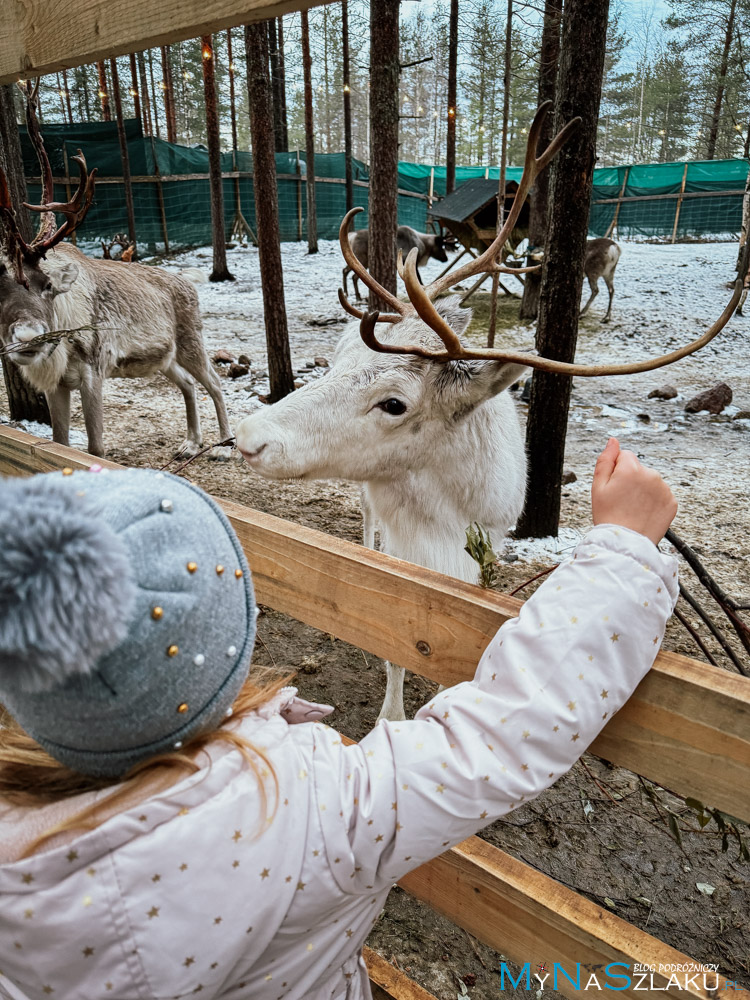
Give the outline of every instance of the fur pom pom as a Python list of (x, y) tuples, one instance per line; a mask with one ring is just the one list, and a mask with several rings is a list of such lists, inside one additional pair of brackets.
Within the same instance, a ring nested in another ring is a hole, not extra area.
[(79, 496), (72, 482), (63, 482), (52, 474), (24, 481), (0, 482), (0, 699), (3, 691), (47, 691), (63, 684), (72, 676), (89, 673), (102, 655), (111, 650), (125, 637), (135, 598), (135, 587), (126, 546), (84, 496)]

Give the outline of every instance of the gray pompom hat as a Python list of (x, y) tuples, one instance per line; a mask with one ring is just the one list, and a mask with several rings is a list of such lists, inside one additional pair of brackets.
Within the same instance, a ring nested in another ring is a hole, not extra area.
[(0, 700), (26, 731), (60, 762), (85, 775), (114, 779), (157, 754), (181, 746), (194, 735), (216, 728), (227, 714), (248, 673), (254, 643), (256, 610), (250, 571), (239, 542), (225, 515), (213, 499), (184, 479), (150, 470), (49, 473), (26, 480), (0, 480)]

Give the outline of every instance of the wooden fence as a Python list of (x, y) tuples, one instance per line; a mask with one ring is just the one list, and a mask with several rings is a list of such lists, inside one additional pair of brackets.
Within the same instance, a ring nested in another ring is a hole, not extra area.
[[(520, 602), (293, 523), (220, 499), (250, 559), (258, 601), (441, 683), (452, 684), (472, 677), (479, 657), (500, 624), (519, 613)], [(606, 910), (477, 837), (471, 838), (403, 878), (403, 888), (520, 965), (543, 949), (545, 959), (566, 968), (601, 969), (612, 961), (654, 968), (653, 990), (666, 991), (670, 967), (698, 967), (690, 959)], [(673, 653), (661, 652), (649, 674), (592, 745), (591, 751), (684, 795), (689, 795), (746, 821), (750, 820), (750, 680)], [(64, 468), (88, 468), (95, 460), (112, 469), (119, 466), (4, 426), (0, 431), (0, 475), (24, 476)], [(429, 1000), (431, 996), (378, 956), (368, 952), (368, 965), (376, 996), (405, 1000)], [(750, 992), (719, 977), (719, 993), (704, 988), (700, 976), (678, 995), (705, 1000), (731, 990), (731, 996), (750, 1000)], [(568, 997), (588, 996), (561, 977), (557, 991)], [(645, 994), (634, 984), (617, 992), (635, 1000)]]

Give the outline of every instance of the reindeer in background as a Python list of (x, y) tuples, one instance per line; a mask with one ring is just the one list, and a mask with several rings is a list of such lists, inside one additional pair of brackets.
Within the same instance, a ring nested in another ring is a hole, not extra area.
[(620, 247), (611, 239), (604, 237), (587, 241), (586, 253), (584, 263), (584, 273), (589, 283), (591, 295), (579, 314), (580, 318), (587, 312), (599, 290), (598, 286), (599, 278), (603, 279), (609, 292), (609, 299), (607, 311), (601, 322), (609, 322), (611, 315), (612, 305), (614, 294), (614, 275), (621, 253)]
[[(4, 224), (3, 248), (0, 254), (0, 341), (6, 355), (20, 367), (21, 374), (35, 389), (46, 394), (50, 410), (54, 442), (69, 444), (70, 390), (79, 389), (90, 454), (103, 456), (103, 379), (115, 377), (148, 377), (160, 371), (182, 391), (187, 412), (187, 437), (179, 453), (193, 456), (203, 447), (194, 379), (210, 394), (216, 410), (221, 441), (232, 437), (218, 376), (211, 368), (203, 343), (197, 293), (189, 282), (154, 268), (133, 263), (124, 269), (118, 261), (91, 259), (65, 241), (84, 219), (93, 199), (96, 169), (89, 172), (81, 151), (73, 158), (80, 171), (79, 187), (69, 203), (55, 203), (52, 174), (34, 111), (35, 93), (27, 94), (27, 124), (40, 164), (43, 184), (42, 205), (25, 207), (41, 214), (39, 230), (28, 245), (17, 228), (6, 177), (0, 172), (0, 217)], [(229, 447), (212, 450), (212, 457), (229, 458)], [(58, 228), (54, 212), (62, 214), (66, 219)]]
[[(417, 267), (424, 267), (429, 259), (433, 258), (441, 262), (448, 262), (446, 250), (456, 251), (455, 238), (418, 232), (409, 226), (399, 226), (397, 230), (397, 250), (404, 259), (413, 248), (417, 250)], [(353, 254), (364, 267), (368, 268), (369, 229), (364, 229), (347, 234)], [(357, 283), (358, 273), (347, 264), (342, 273), (344, 294), (347, 294), (347, 277), (351, 273), (355, 297), (360, 300), (359, 288)]]
[[(344, 308), (360, 322), (344, 331), (327, 375), (246, 418), (237, 427), (237, 444), (252, 470), (269, 479), (346, 479), (363, 483), (364, 543), (374, 548), (375, 521), (379, 522), (381, 547), (386, 553), (474, 583), (478, 567), (464, 551), (466, 526), (477, 520), (499, 541), (520, 515), (525, 493), (525, 454), (516, 408), (505, 390), (527, 366), (567, 375), (597, 376), (643, 372), (676, 361), (707, 343), (729, 320), (741, 293), (740, 285), (722, 316), (697, 342), (659, 358), (632, 364), (590, 366), (557, 362), (529, 353), (465, 346), (459, 338), (469, 324), (471, 311), (459, 309), (456, 298), (433, 301), (453, 284), (480, 273), (509, 270), (497, 261), (533, 181), (577, 127), (578, 119), (566, 125), (538, 159), (534, 154), (549, 104), (541, 106), (530, 129), (523, 176), (516, 197), (500, 234), (481, 256), (424, 288), (417, 276), (418, 251), (413, 249), (400, 269), (410, 301), (405, 303), (385, 290), (354, 255), (346, 232), (358, 208), (347, 213), (340, 228), (340, 245), (346, 262), (367, 287), (390, 305), (390, 314), (364, 313), (351, 305), (341, 289), (338, 294)], [(387, 664), (388, 686), (380, 718), (403, 719), (403, 669)]]

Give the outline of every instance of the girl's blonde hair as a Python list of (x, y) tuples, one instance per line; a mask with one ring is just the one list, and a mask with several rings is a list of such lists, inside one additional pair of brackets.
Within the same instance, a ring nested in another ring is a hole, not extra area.
[(51, 837), (73, 829), (90, 830), (97, 826), (105, 814), (110, 815), (123, 803), (138, 797), (138, 790), (152, 784), (166, 789), (182, 777), (199, 771), (202, 767), (194, 758), (211, 743), (223, 742), (239, 751), (256, 777), (261, 795), (260, 830), (274, 816), (275, 804), (269, 817), (265, 782), (257, 764), (260, 760), (273, 779), (276, 800), (278, 796), (278, 782), (272, 764), (263, 752), (233, 730), (232, 722), (260, 707), (289, 683), (293, 675), (279, 675), (279, 671), (262, 668), (252, 672), (235, 699), (232, 712), (215, 730), (197, 735), (178, 750), (166, 752), (138, 765), (122, 778), (94, 778), (75, 772), (52, 757), (6, 712), (0, 713), (0, 796), (13, 805), (26, 806), (42, 805), (116, 785), (117, 789), (110, 795), (88, 806), (75, 815), (43, 833), (24, 852), (24, 857), (32, 854)]

